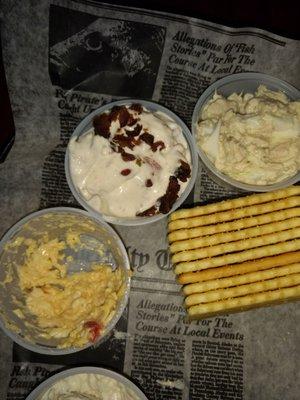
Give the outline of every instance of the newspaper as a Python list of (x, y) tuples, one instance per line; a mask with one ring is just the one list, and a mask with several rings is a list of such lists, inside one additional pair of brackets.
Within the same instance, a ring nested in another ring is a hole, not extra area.
[[(258, 29), (248, 28), (234, 29), (183, 16), (104, 4), (94, 1), (43, 0), (35, 3), (6, 1), (3, 6), (3, 52), (16, 128), (16, 142), (4, 164), (0, 166), (0, 235), (23, 216), (37, 209), (62, 205), (79, 207), (69, 189), (64, 174), (64, 157), (68, 139), (79, 121), (94, 109), (108, 102), (126, 97), (152, 99), (173, 110), (190, 126), (193, 109), (198, 98), (207, 86), (225, 75), (246, 71), (257, 71), (271, 74), (300, 87), (300, 43)], [(1, 333), (0, 399), (20, 400), (51, 373), (66, 366), (81, 365), (95, 365), (106, 366), (129, 375), (142, 389), (150, 400), (243, 399), (297, 399), (300, 391), (297, 375), (299, 368), (299, 329), (299, 307), (295, 303), (207, 319), (191, 323), (187, 321), (179, 286), (175, 282), (168, 252), (165, 220), (142, 227), (115, 227), (125, 243), (134, 272), (128, 307), (112, 334), (101, 346), (63, 357), (39, 355), (21, 348)], [(194, 190), (187, 200), (189, 204), (238, 195), (236, 191), (230, 191), (214, 183), (200, 165)]]

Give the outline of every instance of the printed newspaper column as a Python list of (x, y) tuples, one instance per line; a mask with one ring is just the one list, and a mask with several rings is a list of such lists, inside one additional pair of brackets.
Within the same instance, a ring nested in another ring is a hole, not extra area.
[[(150, 399), (161, 400), (159, 399), (186, 400), (199, 399), (207, 391), (210, 400), (222, 396), (228, 396), (223, 398), (242, 399), (243, 377), (243, 368), (244, 334), (232, 315), (191, 322), (187, 320), (183, 304), (183, 297), (177, 284), (169, 257), (168, 248), (165, 232), (166, 220), (160, 223), (152, 224), (147, 227), (147, 242), (141, 235), (141, 227), (132, 228), (129, 239), (127, 231), (127, 239), (130, 244), (127, 248), (132, 266), (134, 270), (129, 305), (124, 367), (124, 371), (140, 384)], [(124, 236), (126, 228), (118, 227), (119, 235)], [(157, 246), (148, 246), (154, 242)]]
[(8, 383), (7, 396), (7, 400), (17, 400), (24, 399), (26, 395), (30, 393), (41, 381), (46, 379), (52, 372), (60, 368), (60, 365), (49, 365), (34, 363), (28, 362), (30, 363), (16, 363), (15, 362), (10, 374), (10, 378)]
[(156, 393), (151, 398), (161, 400), (166, 398), (188, 400), (203, 398), (210, 399), (222, 398), (243, 399), (243, 362), (244, 334), (236, 328), (229, 317), (219, 317), (192, 322), (186, 321), (186, 313), (182, 306), (182, 299), (180, 292), (169, 294), (158, 290), (155, 299), (145, 289), (136, 288), (132, 293), (130, 302), (128, 334), (130, 335), (126, 345), (125, 364), (125, 373), (129, 374), (140, 383), (147, 393)]

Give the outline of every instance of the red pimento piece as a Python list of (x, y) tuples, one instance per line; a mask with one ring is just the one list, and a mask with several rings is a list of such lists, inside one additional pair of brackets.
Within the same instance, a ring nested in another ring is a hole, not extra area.
[(90, 340), (91, 342), (95, 342), (96, 340), (100, 335), (100, 333), (102, 329), (102, 325), (100, 324), (96, 321), (86, 321), (84, 324), (84, 328), (89, 329), (90, 333)]
[(121, 175), (126, 176), (130, 174), (131, 172), (131, 170), (129, 169), (124, 169), (121, 171)]

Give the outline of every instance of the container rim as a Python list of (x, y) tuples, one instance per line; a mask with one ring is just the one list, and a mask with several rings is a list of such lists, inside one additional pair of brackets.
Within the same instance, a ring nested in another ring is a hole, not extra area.
[(132, 381), (122, 374), (107, 368), (100, 367), (84, 366), (79, 367), (75, 367), (69, 368), (60, 372), (55, 373), (51, 376), (39, 384), (26, 398), (26, 400), (37, 400), (37, 398), (45, 393), (45, 390), (50, 389), (52, 385), (56, 383), (60, 380), (66, 378), (70, 376), (75, 376), (79, 374), (97, 374), (105, 376), (114, 379), (130, 389), (137, 395), (141, 398), (138, 400), (148, 400), (145, 394)]

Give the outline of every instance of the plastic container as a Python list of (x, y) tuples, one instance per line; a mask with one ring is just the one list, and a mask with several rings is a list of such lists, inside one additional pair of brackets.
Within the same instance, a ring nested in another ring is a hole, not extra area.
[(118, 373), (104, 368), (96, 367), (78, 367), (65, 370), (54, 375), (44, 381), (29, 394), (26, 400), (40, 400), (43, 394), (53, 386), (57, 382), (70, 376), (76, 377), (76, 375), (81, 374), (97, 374), (114, 379), (129, 389), (137, 396), (139, 400), (148, 400), (142, 391), (131, 381), (124, 376)]
[(164, 113), (177, 123), (182, 129), (183, 134), (189, 147), (191, 158), (191, 177), (185, 189), (177, 200), (168, 214), (159, 214), (147, 217), (121, 218), (105, 215), (92, 208), (77, 189), (73, 183), (70, 172), (69, 163), (69, 153), (67, 148), (65, 159), (65, 173), (68, 184), (72, 193), (78, 202), (92, 215), (98, 218), (114, 224), (132, 226), (142, 225), (158, 221), (177, 209), (185, 200), (194, 186), (198, 170), (198, 159), (195, 140), (188, 128), (178, 116), (166, 108), (156, 103), (137, 99), (129, 99), (109, 103), (97, 109), (87, 116), (77, 127), (71, 137), (78, 137), (88, 131), (92, 126), (93, 118), (96, 116), (109, 110), (115, 106), (129, 105), (135, 103), (141, 104), (145, 108), (150, 111), (156, 112), (156, 111)]
[[(300, 100), (300, 91), (288, 83), (277, 78), (261, 73), (249, 72), (230, 75), (216, 81), (206, 89), (200, 97), (195, 107), (192, 118), (192, 132), (195, 138), (197, 137), (197, 125), (203, 106), (212, 98), (215, 91), (226, 97), (235, 92), (240, 93), (254, 93), (261, 84), (265, 85), (268, 89), (276, 91), (280, 90), (286, 94), (291, 101)], [(203, 150), (197, 144), (197, 151), (202, 162), (208, 173), (215, 182), (226, 187), (234, 187), (243, 191), (264, 192), (280, 189), (291, 185), (300, 180), (300, 171), (295, 175), (289, 178), (274, 184), (268, 185), (251, 185), (238, 181), (219, 171), (209, 159)]]
[[(12, 250), (5, 247), (10, 241), (22, 237), (33, 239), (39, 239), (45, 231), (49, 234), (49, 238), (65, 238), (66, 224), (80, 232), (80, 242), (79, 248), (68, 248), (64, 251), (66, 256), (70, 255), (74, 258), (67, 265), (69, 273), (90, 270), (91, 262), (95, 261), (109, 264), (114, 268), (119, 267), (123, 269), (125, 282), (125, 292), (123, 298), (119, 300), (116, 312), (96, 342), (87, 344), (82, 347), (58, 348), (60, 339), (44, 339), (39, 336), (38, 329), (26, 325), (23, 319), (18, 317), (13, 311), (16, 307), (13, 295), (23, 304), (24, 299), (18, 284), (18, 276), (14, 269), (11, 282), (0, 286), (0, 299), (1, 305), (0, 326), (7, 335), (18, 344), (32, 351), (39, 353), (53, 355), (62, 355), (76, 352), (93, 345), (99, 344), (109, 333), (114, 327), (121, 316), (127, 304), (130, 286), (129, 261), (124, 245), (114, 230), (107, 224), (96, 219), (83, 210), (70, 208), (59, 207), (39, 211), (27, 216), (14, 225), (3, 237), (0, 243), (0, 282), (4, 282), (10, 263), (16, 268), (23, 263), (26, 246), (21, 245)], [(34, 320), (28, 312), (25, 317), (26, 321), (31, 322), (34, 326)], [(99, 245), (103, 249), (103, 253), (99, 256)], [(80, 247), (82, 243), (85, 248)]]

